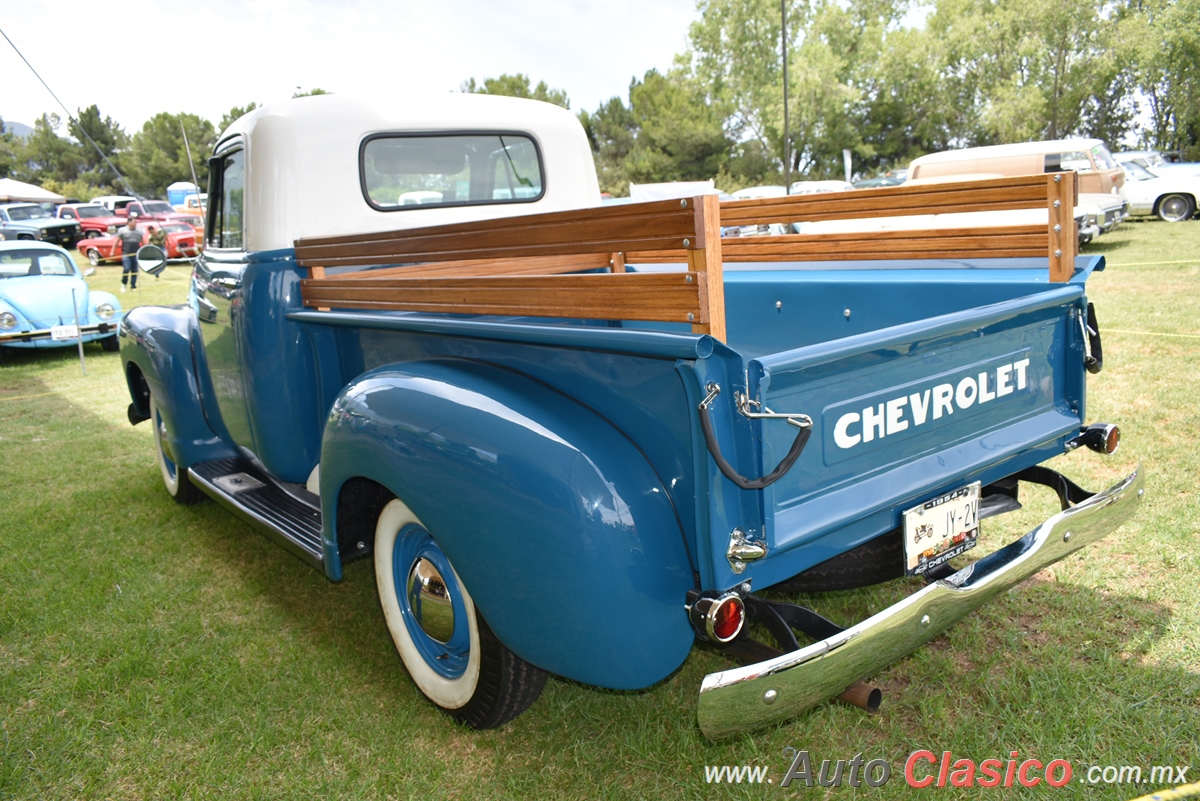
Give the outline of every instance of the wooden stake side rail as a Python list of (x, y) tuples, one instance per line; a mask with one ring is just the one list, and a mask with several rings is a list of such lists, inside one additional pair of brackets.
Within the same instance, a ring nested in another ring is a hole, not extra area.
[(711, 324), (706, 274), (673, 272), (575, 275), (396, 278), (308, 281), (303, 293), (306, 304), (327, 308), (350, 308), (500, 315), (680, 322), (704, 325)]
[[(320, 309), (349, 308), (691, 323), (693, 331), (725, 340), (723, 262), (930, 259), (997, 257), (1048, 257), (1051, 282), (1065, 282), (1073, 275), (1076, 241), (1073, 211), (1078, 198), (1074, 172), (963, 183), (933, 184), (718, 204), (715, 196), (595, 208), (362, 235), (300, 239), (296, 243), (296, 261), (311, 274), (301, 285), (304, 304)], [(1045, 208), (1049, 215), (1048, 225), (897, 230), (838, 234), (813, 234), (721, 239), (721, 226), (1035, 208)], [(687, 262), (687, 273), (624, 273), (626, 262)], [(389, 265), (405, 265), (326, 276), (326, 268)]]
[[(1034, 258), (1046, 255), (1047, 230), (1044, 225), (947, 229), (893, 230), (876, 232), (786, 235), (723, 239), (722, 258), (725, 263), (768, 261), (819, 261), (990, 258)], [(671, 251), (641, 251), (624, 254), (627, 264), (679, 261), (679, 253)]]

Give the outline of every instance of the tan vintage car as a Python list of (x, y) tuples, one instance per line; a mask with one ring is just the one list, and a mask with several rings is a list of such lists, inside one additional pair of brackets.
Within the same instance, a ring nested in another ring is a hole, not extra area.
[(908, 179), (924, 179), (971, 175), (977, 178), (1041, 174), (1073, 170), (1077, 175), (1079, 198), (1078, 206), (1101, 231), (1108, 231), (1129, 215), (1129, 205), (1122, 191), (1125, 178), (1123, 171), (1101, 139), (1075, 138), (959, 149), (930, 154), (917, 158), (909, 164)]

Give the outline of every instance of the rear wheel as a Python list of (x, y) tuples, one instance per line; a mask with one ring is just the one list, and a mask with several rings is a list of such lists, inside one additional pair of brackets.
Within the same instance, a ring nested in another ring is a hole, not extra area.
[(1180, 194), (1170, 194), (1163, 197), (1159, 200), (1156, 213), (1161, 220), (1169, 222), (1178, 222), (1191, 219), (1196, 210), (1194, 199), (1188, 195)]
[(873, 585), (904, 576), (904, 560), (902, 531), (897, 529), (860, 545), (854, 549), (838, 555), (770, 588), (777, 591), (810, 593), (853, 589)]
[(93, 266), (99, 266), (100, 262), (99, 252), (93, 248), (88, 248), (86, 252), (89, 264)]
[(167, 492), (181, 505), (192, 505), (203, 499), (203, 495), (190, 480), (186, 471), (177, 464), (170, 443), (165, 423), (158, 409), (154, 396), (150, 395), (150, 418), (153, 428), (156, 460), (159, 466)]
[(376, 527), (374, 559), (378, 592), (385, 621), (401, 660), (420, 691), (439, 708), (457, 720), (478, 729), (496, 728), (517, 716), (538, 698), (546, 680), (545, 672), (518, 658), (499, 641), (475, 607), (469, 592), (430, 533), (401, 500), (391, 500), (380, 513)]

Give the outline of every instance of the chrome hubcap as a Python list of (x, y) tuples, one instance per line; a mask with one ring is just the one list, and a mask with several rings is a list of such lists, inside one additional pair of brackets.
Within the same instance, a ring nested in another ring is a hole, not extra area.
[(1173, 197), (1165, 200), (1162, 206), (1163, 215), (1172, 220), (1177, 220), (1182, 218), (1186, 210), (1186, 204), (1182, 199)]
[(414, 619), (420, 627), (431, 639), (444, 644), (450, 642), (454, 633), (454, 606), (443, 577), (433, 563), (423, 557), (413, 563), (406, 581), (406, 591), (410, 608)]

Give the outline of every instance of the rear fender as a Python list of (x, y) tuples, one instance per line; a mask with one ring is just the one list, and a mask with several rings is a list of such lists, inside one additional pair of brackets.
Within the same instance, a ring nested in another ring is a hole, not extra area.
[(203, 409), (193, 354), (193, 341), (198, 335), (194, 312), (186, 305), (168, 307), (146, 306), (133, 308), (122, 319), (120, 327), (121, 356), (134, 410), (143, 420), (149, 416), (149, 393), (154, 395), (158, 409), (164, 420), (175, 460), (183, 468), (199, 462), (236, 456), (236, 450), (211, 427)]
[[(451, 560), (495, 634), (518, 656), (550, 672), (594, 685), (623, 689), (642, 688), (662, 679), (682, 663), (694, 640), (682, 606), (693, 581), (680, 527), (667, 492), (637, 447), (620, 431), (580, 402), (522, 374), (479, 362), (448, 360), (387, 366), (365, 374), (348, 386), (334, 405), (323, 439), (320, 481), (324, 509), (333, 509), (344, 482), (362, 476), (385, 486), (412, 509)], [(326, 568), (341, 573), (334, 521), (326, 515)]]

